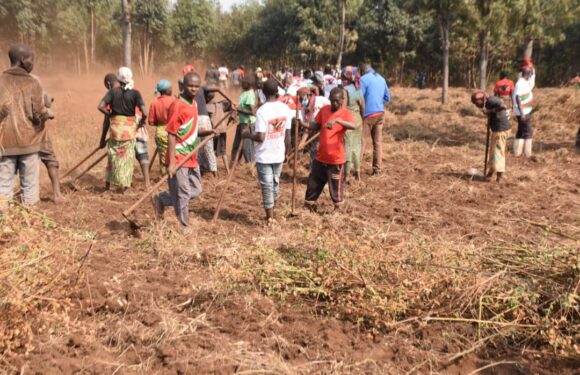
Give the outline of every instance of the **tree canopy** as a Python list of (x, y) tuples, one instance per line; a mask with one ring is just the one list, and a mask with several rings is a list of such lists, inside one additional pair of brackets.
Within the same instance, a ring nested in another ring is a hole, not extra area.
[[(518, 58), (530, 53), (540, 72), (538, 79), (542, 84), (559, 84), (580, 70), (577, 44), (580, 37), (580, 0), (318, 0), (249, 0), (225, 12), (216, 0), (131, 0), (133, 27), (132, 58), (141, 73), (147, 75), (168, 61), (204, 60), (218, 64), (276, 67), (282, 66), (309, 67), (337, 63), (339, 53), (342, 3), (345, 7), (343, 64), (358, 64), (371, 61), (392, 83), (411, 84), (418, 70), (423, 70), (432, 84), (441, 84), (444, 80), (444, 62), (448, 51), (449, 84), (475, 87), (484, 84), (501, 69), (515, 73)], [(16, 41), (32, 44), (47, 64), (54, 63), (55, 54), (72, 62), (78, 72), (88, 71), (97, 63), (121, 64), (121, 0), (3, 0), (0, 4), (0, 44), (3, 48)]]

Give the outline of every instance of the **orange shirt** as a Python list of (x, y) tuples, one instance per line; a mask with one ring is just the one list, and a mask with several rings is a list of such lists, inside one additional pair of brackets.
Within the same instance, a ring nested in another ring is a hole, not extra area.
[(326, 125), (329, 121), (339, 119), (345, 121), (354, 123), (354, 118), (351, 112), (347, 108), (343, 107), (332, 113), (331, 105), (327, 105), (320, 110), (315, 119), (316, 123), (320, 125), (320, 141), (317, 153), (316, 160), (322, 163), (338, 165), (346, 163), (346, 153), (345, 149), (344, 136), (347, 129), (340, 124), (334, 123), (331, 129), (327, 129)]
[(148, 120), (149, 124), (154, 126), (161, 125), (167, 125), (169, 118), (169, 114), (170, 108), (176, 99), (176, 98), (172, 96), (162, 95), (155, 100), (150, 106), (149, 111), (149, 115)]
[(506, 78), (505, 79), (499, 80), (496, 84), (494, 88), (494, 94), (498, 96), (511, 96), (514, 90), (514, 82)]

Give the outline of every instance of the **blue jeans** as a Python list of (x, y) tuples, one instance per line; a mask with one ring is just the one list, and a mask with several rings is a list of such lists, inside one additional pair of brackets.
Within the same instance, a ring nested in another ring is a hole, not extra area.
[(279, 189), (280, 177), (283, 163), (266, 164), (256, 163), (259, 181), (262, 191), (263, 205), (265, 209), (272, 209), (279, 197)]
[(39, 156), (37, 152), (31, 154), (12, 156), (6, 156), (0, 157), (0, 195), (12, 199), (14, 192), (16, 174), (19, 173), (22, 202), (26, 204), (35, 204), (40, 200), (39, 195)]

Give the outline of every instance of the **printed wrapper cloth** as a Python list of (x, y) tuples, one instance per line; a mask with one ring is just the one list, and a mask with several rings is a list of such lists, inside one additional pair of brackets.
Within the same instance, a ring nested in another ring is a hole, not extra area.
[(106, 181), (112, 184), (123, 187), (130, 187), (132, 183), (135, 155), (135, 142), (136, 132), (135, 117), (119, 116), (111, 116), (110, 136), (107, 153), (108, 157), (106, 171)]
[(155, 140), (158, 152), (159, 160), (162, 174), (165, 175), (166, 173), (166, 161), (168, 146), (168, 134), (166, 130), (167, 124), (161, 124), (156, 126), (155, 131)]
[(116, 116), (112, 116), (110, 120), (110, 139), (117, 141), (125, 141), (134, 140), (136, 137), (137, 128), (136, 125), (136, 118), (133, 116), (122, 116), (118, 115)]

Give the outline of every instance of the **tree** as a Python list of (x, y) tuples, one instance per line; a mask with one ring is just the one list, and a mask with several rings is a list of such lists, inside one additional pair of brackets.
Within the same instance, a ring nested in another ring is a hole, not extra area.
[(337, 61), (336, 66), (341, 67), (342, 65), (342, 57), (344, 50), (345, 33), (346, 11), (346, 0), (338, 0), (339, 2), (340, 13), (339, 38), (339, 49)]
[(178, 0), (173, 15), (172, 22), (173, 38), (177, 46), (180, 46), (182, 54), (188, 59), (196, 57), (199, 58), (204, 57), (204, 53), (208, 47), (208, 42), (215, 26), (214, 19), (215, 9), (209, 0)]
[(168, 22), (169, 14), (168, 4), (166, 0), (136, 0), (134, 6), (134, 13), (133, 17), (136, 30), (139, 35), (139, 66), (142, 74), (147, 76), (151, 73), (154, 57), (154, 53), (153, 44), (159, 44), (167, 28), (166, 26)]
[(122, 17), (121, 21), (122, 27), (123, 51), (123, 65), (127, 67), (131, 67), (131, 53), (132, 55), (131, 42), (131, 5), (132, 0), (122, 0)]

